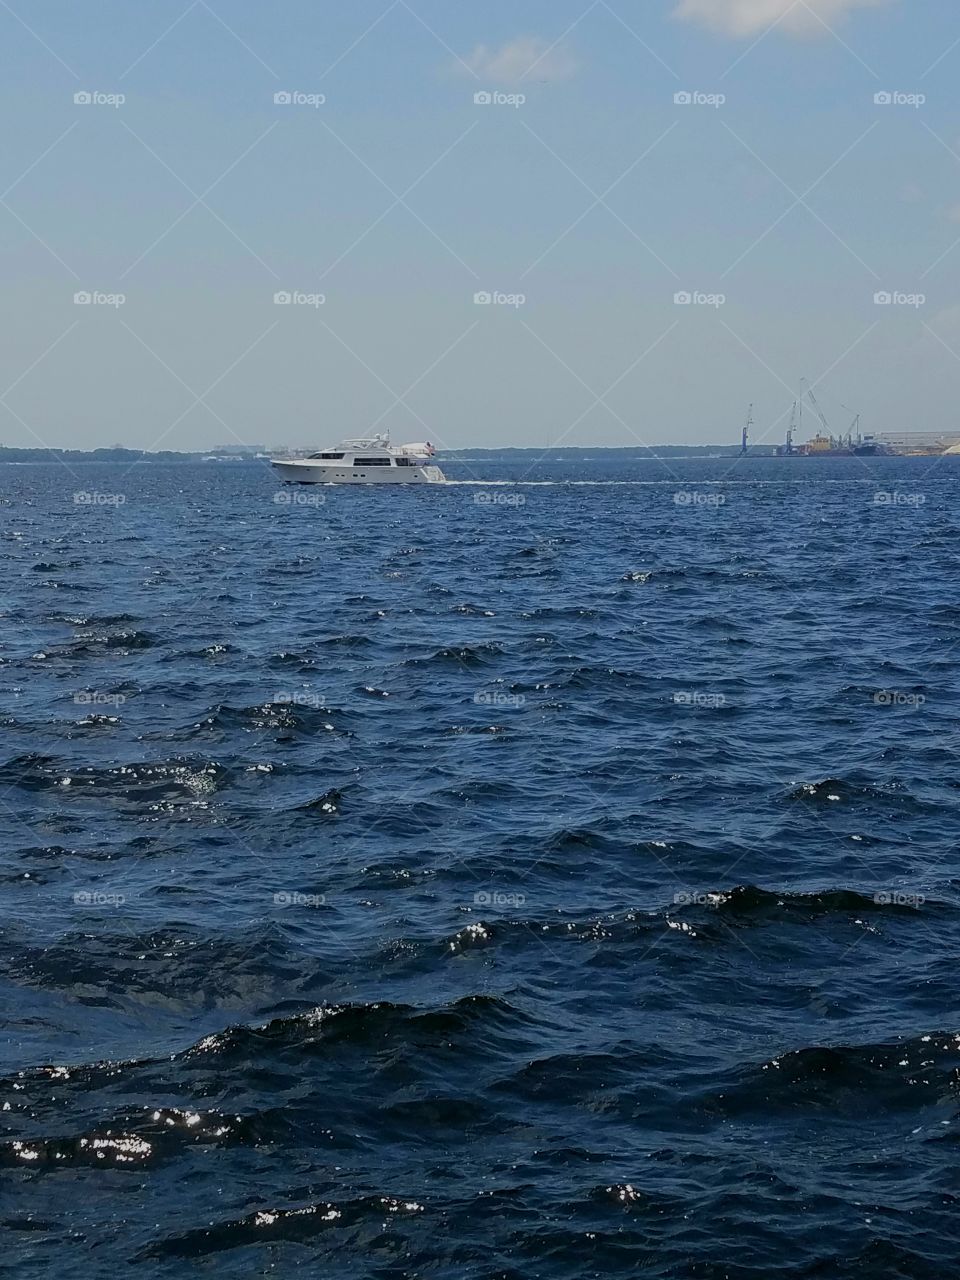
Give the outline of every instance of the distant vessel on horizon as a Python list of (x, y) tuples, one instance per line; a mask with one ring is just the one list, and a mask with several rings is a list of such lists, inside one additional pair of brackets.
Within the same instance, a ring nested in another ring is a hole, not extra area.
[(271, 458), (272, 466), (286, 483), (316, 484), (446, 483), (446, 478), (440, 468), (430, 462), (436, 451), (430, 441), (395, 446), (391, 445), (388, 434), (345, 440), (339, 444), (301, 458)]

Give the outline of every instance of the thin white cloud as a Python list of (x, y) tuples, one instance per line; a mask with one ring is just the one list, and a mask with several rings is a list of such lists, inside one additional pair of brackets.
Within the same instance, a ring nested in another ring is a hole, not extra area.
[(578, 64), (572, 55), (559, 46), (553, 46), (546, 40), (532, 36), (521, 36), (496, 48), (480, 44), (464, 59), (464, 63), (482, 80), (495, 84), (517, 84), (525, 78), (531, 81), (558, 81), (568, 79), (578, 71)]
[(856, 10), (879, 7), (890, 0), (680, 0), (673, 14), (678, 18), (698, 23), (722, 34), (744, 38), (760, 34), (776, 23), (779, 30), (799, 37), (824, 33), (824, 25), (833, 26)]

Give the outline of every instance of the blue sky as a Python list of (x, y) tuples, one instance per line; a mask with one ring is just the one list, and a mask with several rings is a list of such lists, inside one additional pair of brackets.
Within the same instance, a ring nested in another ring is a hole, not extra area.
[(4, 443), (199, 449), (234, 441), (317, 445), (372, 428), (453, 446), (733, 442), (752, 400), (759, 439), (780, 440), (799, 377), (811, 378), (838, 427), (860, 410), (868, 430), (955, 429), (960, 350), (960, 110), (953, 90), (960, 67), (960, 15), (954, 0), (532, 0), (457, 6), (440, 0), (286, 0), (277, 8), (245, 0), (158, 0), (149, 5), (12, 0), (0, 8), (6, 63), (2, 152), (4, 300), (0, 365)]

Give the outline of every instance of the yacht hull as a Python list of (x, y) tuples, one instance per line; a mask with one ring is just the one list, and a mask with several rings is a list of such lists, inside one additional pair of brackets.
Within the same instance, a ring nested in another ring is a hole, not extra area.
[(434, 465), (412, 466), (345, 466), (334, 464), (326, 464), (305, 460), (276, 460), (271, 464), (281, 479), (288, 483), (311, 484), (342, 484), (354, 486), (377, 484), (433, 484), (445, 482), (445, 477), (440, 469)]

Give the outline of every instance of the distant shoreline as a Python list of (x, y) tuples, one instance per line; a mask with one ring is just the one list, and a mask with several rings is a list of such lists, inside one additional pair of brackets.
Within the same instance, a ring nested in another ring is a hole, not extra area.
[[(658, 446), (539, 446), (492, 448), (479, 447), (456, 450), (438, 450), (437, 457), (448, 463), (467, 462), (474, 459), (509, 458), (548, 458), (554, 461), (583, 461), (586, 456), (601, 454), (606, 458), (642, 458), (727, 457), (740, 455), (740, 445), (664, 445)], [(266, 463), (264, 455), (223, 453), (215, 449), (192, 452), (166, 451), (147, 451), (119, 448), (85, 450), (5, 447), (0, 446), (0, 463), (23, 464), (56, 462), (89, 463), (197, 463), (208, 460), (208, 465)], [(751, 447), (748, 456), (758, 457), (775, 456), (775, 446)]]

